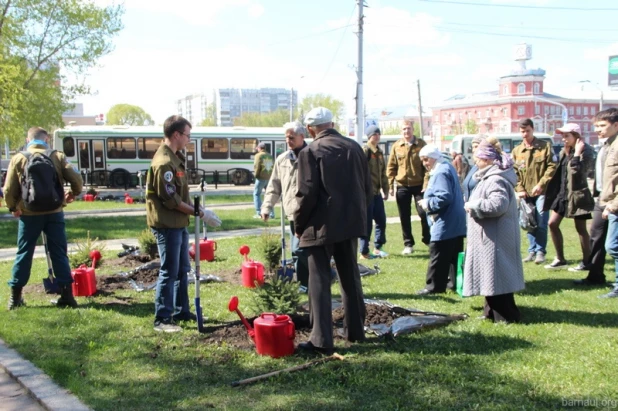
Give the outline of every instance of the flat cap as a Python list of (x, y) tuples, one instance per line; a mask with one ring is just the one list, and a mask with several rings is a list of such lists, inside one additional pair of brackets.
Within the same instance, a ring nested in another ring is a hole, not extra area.
[(305, 117), (304, 121), (306, 126), (316, 126), (331, 122), (333, 118), (332, 112), (326, 108), (322, 107), (316, 107), (309, 111)]
[(370, 125), (366, 130), (366, 136), (369, 137), (370, 137), (375, 134), (381, 134), (381, 132), (378, 126), (374, 125)]

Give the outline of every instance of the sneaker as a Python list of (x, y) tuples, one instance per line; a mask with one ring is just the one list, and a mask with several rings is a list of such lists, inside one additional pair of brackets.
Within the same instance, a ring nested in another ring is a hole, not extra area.
[(618, 285), (615, 285), (613, 289), (613, 290), (606, 294), (599, 296), (599, 298), (618, 298)]
[(374, 259), (378, 257), (370, 253), (366, 253), (368, 254), (361, 254), (359, 258), (359, 259), (364, 260)]
[[(534, 259), (535, 264), (540, 264), (544, 262), (545, 262), (545, 253), (539, 252), (538, 253), (537, 251), (535, 261)], [(566, 263), (565, 264), (566, 266)]]
[(174, 323), (171, 319), (156, 319), (154, 325), (154, 330), (160, 332), (173, 333), (182, 331), (182, 328)]
[(257, 214), (252, 217), (255, 219), (260, 219), (262, 218), (261, 215)]
[(560, 269), (564, 268), (568, 265), (566, 261), (559, 260), (558, 258), (555, 258), (552, 263), (544, 266), (545, 269)]
[(523, 262), (530, 262), (535, 260), (536, 254), (535, 252), (530, 252), (526, 258), (522, 259)]
[(406, 246), (401, 253), (403, 255), (409, 255), (413, 253), (414, 251), (414, 250), (413, 246)]
[(585, 271), (589, 271), (590, 268), (583, 262), (580, 262), (577, 266), (568, 268), (570, 269), (567, 270), (571, 272)]
[(389, 256), (389, 254), (384, 251), (383, 251), (379, 249), (374, 249), (373, 254), (376, 256), (380, 258), (385, 258)]

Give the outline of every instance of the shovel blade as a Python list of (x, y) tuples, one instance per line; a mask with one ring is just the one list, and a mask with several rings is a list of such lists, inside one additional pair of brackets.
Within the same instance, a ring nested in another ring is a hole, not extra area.
[(58, 284), (55, 280), (55, 278), (46, 278), (44, 279), (43, 280), (43, 284), (46, 294), (60, 294), (60, 288)]

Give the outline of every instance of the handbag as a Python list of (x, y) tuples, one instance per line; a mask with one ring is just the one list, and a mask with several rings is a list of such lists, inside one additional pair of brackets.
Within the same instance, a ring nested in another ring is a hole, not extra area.
[(536, 208), (534, 204), (528, 202), (524, 199), (521, 199), (519, 203), (519, 224), (522, 229), (528, 232), (532, 232), (535, 231), (538, 225), (536, 217)]

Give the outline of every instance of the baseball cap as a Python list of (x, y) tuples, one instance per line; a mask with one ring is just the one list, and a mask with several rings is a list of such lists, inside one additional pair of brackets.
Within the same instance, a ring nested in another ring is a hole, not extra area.
[(315, 126), (320, 125), (331, 122), (333, 117), (331, 111), (326, 108), (322, 107), (316, 107), (309, 111), (305, 117), (304, 121), (306, 126)]
[(366, 130), (366, 136), (369, 137), (377, 133), (377, 134), (381, 134), (381, 132), (377, 125), (370, 125)]
[(257, 148), (262, 149), (266, 148), (266, 143), (264, 142), (260, 142), (257, 146)]
[(579, 125), (574, 123), (567, 123), (563, 127), (555, 129), (555, 133), (558, 134), (570, 133), (574, 132), (580, 134), (581, 134), (581, 130)]

